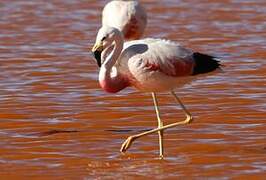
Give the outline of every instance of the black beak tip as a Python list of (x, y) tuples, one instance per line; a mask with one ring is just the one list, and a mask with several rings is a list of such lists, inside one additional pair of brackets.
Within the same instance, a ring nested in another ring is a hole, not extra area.
[(97, 63), (98, 66), (101, 67), (101, 55), (102, 51), (99, 51), (97, 50), (93, 52), (94, 58), (96, 59)]

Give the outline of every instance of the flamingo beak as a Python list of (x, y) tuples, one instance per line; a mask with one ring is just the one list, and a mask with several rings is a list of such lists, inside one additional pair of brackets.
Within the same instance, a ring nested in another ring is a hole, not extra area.
[(101, 66), (101, 54), (103, 50), (103, 44), (101, 41), (100, 43), (96, 43), (93, 47), (92, 49), (92, 53), (93, 53), (95, 58), (97, 62), (97, 64), (100, 68)]

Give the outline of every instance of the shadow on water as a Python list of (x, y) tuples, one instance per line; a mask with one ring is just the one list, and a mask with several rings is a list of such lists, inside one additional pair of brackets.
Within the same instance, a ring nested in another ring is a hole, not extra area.
[[(30, 133), (26, 135), (29, 136), (35, 136), (40, 137), (53, 135), (57, 134), (68, 133), (80, 133), (89, 132), (93, 132), (96, 130), (80, 130), (68, 129), (62, 130), (64, 129), (52, 129), (54, 130), (50, 130), (41, 132)], [(115, 132), (114, 133), (122, 134), (130, 132), (140, 133), (142, 132), (152, 130), (150, 129), (144, 129), (140, 130), (132, 129), (108, 129), (103, 131)]]

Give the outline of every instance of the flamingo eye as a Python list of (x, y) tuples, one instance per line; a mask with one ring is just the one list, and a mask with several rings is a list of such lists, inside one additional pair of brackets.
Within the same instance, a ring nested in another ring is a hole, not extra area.
[(106, 36), (102, 38), (101, 41), (104, 41), (106, 38)]

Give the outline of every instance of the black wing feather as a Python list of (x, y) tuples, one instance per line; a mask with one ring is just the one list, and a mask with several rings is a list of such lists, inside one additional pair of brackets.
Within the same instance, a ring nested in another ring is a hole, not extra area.
[(217, 60), (215, 60), (215, 57), (208, 55), (196, 52), (192, 54), (195, 61), (195, 65), (193, 70), (193, 74), (191, 75), (196, 75), (210, 72), (215, 70), (221, 66), (220, 62)]

